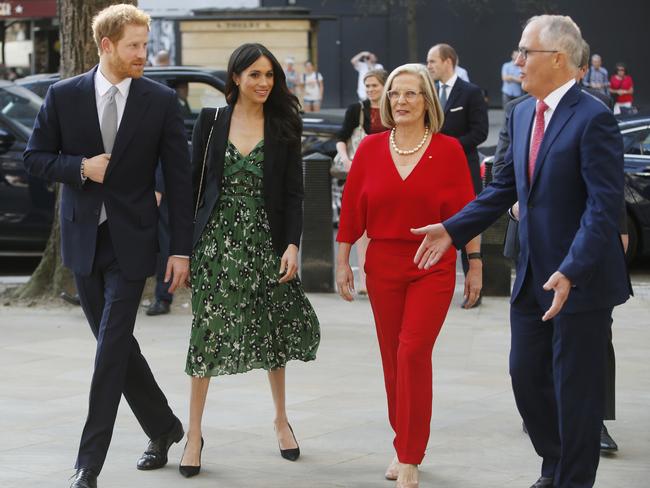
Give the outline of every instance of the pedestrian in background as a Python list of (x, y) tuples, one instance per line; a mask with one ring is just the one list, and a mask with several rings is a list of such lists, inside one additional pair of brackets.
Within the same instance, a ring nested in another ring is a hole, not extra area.
[(303, 105), (305, 112), (316, 112), (320, 111), (322, 101), (324, 93), (324, 80), (322, 75), (315, 68), (311, 61), (306, 61), (304, 64), (305, 71), (302, 76)]
[(614, 114), (628, 113), (633, 111), (632, 101), (633, 103), (634, 84), (631, 76), (627, 73), (627, 69), (624, 63), (620, 62), (616, 64), (616, 69), (615, 73), (610, 80), (610, 92), (614, 99)]
[(523, 91), (521, 87), (521, 69), (514, 63), (518, 55), (518, 50), (513, 50), (511, 56), (511, 60), (503, 64), (501, 72), (502, 84), (502, 105), (504, 108), (511, 101), (523, 95)]
[(384, 69), (383, 65), (379, 63), (375, 54), (369, 51), (361, 51), (353, 56), (350, 61), (354, 68), (358, 73), (357, 94), (360, 101), (366, 100), (367, 94), (364, 82), (364, 78), (367, 72), (373, 70), (379, 70)]
[(202, 110), (193, 133), (193, 175), (196, 212), (191, 265), (192, 304), (193, 319), (185, 372), (191, 376), (190, 416), (186, 447), (178, 470), (185, 478), (200, 474), (202, 444), (202, 417), (211, 377), (263, 369), (267, 371), (275, 407), (274, 425), (281, 456), (293, 462), (300, 456), (300, 450), (287, 416), (285, 393), (285, 367), (289, 360), (311, 361), (315, 359), (320, 339), (318, 319), (298, 280), (298, 250), (302, 229), (303, 180), (301, 158), (301, 123), (298, 100), (287, 88), (282, 67), (270, 51), (260, 44), (244, 44), (235, 50), (229, 59), (225, 93), (228, 106)]
[[(477, 146), (486, 140), (489, 131), (488, 112), (487, 105), (480, 88), (476, 85), (463, 81), (455, 72), (458, 58), (455, 49), (447, 44), (437, 44), (430, 49), (427, 56), (427, 68), (433, 80), (437, 82), (438, 94), (444, 113), (444, 123), (441, 129), (443, 134), (457, 138), (463, 147), (476, 194), (480, 193), (482, 189), (478, 151)], [(470, 264), (464, 248), (461, 253), (462, 264), (464, 273), (468, 272)], [(481, 298), (473, 303), (474, 307), (481, 305)], [(462, 308), (470, 308), (468, 303), (463, 303)], [(474, 258), (480, 260), (480, 252)]]
[[(336, 145), (337, 153), (343, 164), (345, 170), (349, 172), (356, 149), (364, 137), (369, 134), (373, 134), (389, 130), (382, 123), (380, 112), (380, 104), (388, 74), (384, 69), (375, 69), (367, 72), (364, 76), (364, 82), (367, 98), (363, 102), (353, 103), (347, 108), (343, 125), (337, 136), (338, 141)], [(365, 232), (355, 244), (358, 259), (359, 273), (359, 281), (357, 289), (359, 294), (367, 294), (365, 279), (365, 257), (368, 240)]]
[(285, 59), (285, 63), (284, 70), (286, 81), (287, 87), (291, 94), (296, 95), (297, 89), (298, 84), (299, 86), (299, 76), (294, 66), (295, 62), (294, 58), (290, 56)]
[(583, 85), (606, 95), (608, 94), (609, 80), (609, 75), (607, 69), (602, 66), (602, 60), (601, 56), (597, 54), (593, 54), (591, 57), (591, 65), (588, 69), (582, 81)]
[[(440, 134), (444, 115), (426, 68), (419, 64), (406, 64), (394, 70), (388, 78), (380, 107), (383, 124), (392, 130), (367, 136), (360, 145), (346, 183), (337, 240), (339, 244), (336, 277), (339, 295), (347, 301), (353, 300), (354, 278), (349, 263), (350, 248), (366, 231), (370, 239), (366, 263), (368, 293), (373, 311), (382, 360), (390, 424), (395, 433), (394, 446), (397, 454), (386, 471), (386, 479), (397, 479), (397, 488), (416, 488), (418, 484), (418, 465), (422, 462), (429, 436), (432, 405), (432, 350), (447, 313), (454, 292), (456, 253), (451, 250), (436, 267), (426, 271), (417, 269), (412, 259), (420, 240), (409, 231), (429, 219), (442, 220), (450, 217), (475, 196), (463, 149), (456, 139)], [(474, 260), (465, 282), (465, 296), (470, 306), (479, 298), (482, 279), (481, 260)], [(479, 252), (479, 237), (466, 246), (470, 254)]]

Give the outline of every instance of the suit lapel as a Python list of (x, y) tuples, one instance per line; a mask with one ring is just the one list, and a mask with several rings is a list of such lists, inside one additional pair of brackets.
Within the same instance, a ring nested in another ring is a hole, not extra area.
[(538, 154), (531, 186), (531, 191), (535, 184), (542, 167), (545, 162), (547, 154), (554, 141), (558, 136), (563, 128), (574, 114), (574, 110), (573, 106), (577, 103), (580, 91), (575, 84), (565, 95), (560, 101), (556, 108), (546, 129), (544, 135)]
[(150, 102), (149, 91), (142, 80), (138, 79), (133, 79), (130, 87), (123, 115), (120, 122), (109, 164), (107, 170), (107, 177), (115, 165), (119, 164), (122, 155), (145, 117)]
[(99, 67), (95, 66), (96, 67), (79, 77), (76, 87), (80, 91), (79, 98), (79, 103), (75, 106), (79, 112), (79, 118), (88, 130), (85, 134), (89, 137), (93, 147), (97, 149), (95, 153), (88, 157), (103, 153), (103, 144), (97, 110), (97, 105), (95, 93), (94, 78), (96, 71)]
[(457, 78), (455, 83), (451, 90), (450, 90), (449, 94), (444, 110), (444, 114), (447, 115), (449, 111), (454, 105), (459, 97), (462, 91), (463, 87), (461, 86), (463, 81), (459, 78)]

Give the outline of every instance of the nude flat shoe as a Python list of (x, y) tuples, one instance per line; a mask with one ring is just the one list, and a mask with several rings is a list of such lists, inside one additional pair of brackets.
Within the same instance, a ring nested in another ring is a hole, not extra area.
[(405, 482), (407, 483), (401, 482), (397, 482), (396, 484), (396, 488), (419, 488), (419, 482)]
[[(412, 481), (400, 481), (399, 478), (396, 482), (396, 488), (419, 488), (419, 479), (418, 480)], [(407, 465), (400, 465), (400, 467), (404, 467)], [(417, 477), (419, 478), (419, 473), (418, 473)]]
[(397, 480), (399, 472), (399, 462), (397, 456), (395, 456), (388, 467), (385, 473), (385, 479), (393, 481)]

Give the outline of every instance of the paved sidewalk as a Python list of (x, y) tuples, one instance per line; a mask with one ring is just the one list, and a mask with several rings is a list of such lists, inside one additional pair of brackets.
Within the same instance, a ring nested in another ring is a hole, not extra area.
[[(362, 488), (395, 486), (382, 478), (384, 470), (393, 455), (377, 346), (368, 300), (362, 299), (348, 305), (333, 295), (309, 295), (322, 322), (323, 338), (318, 360), (309, 364), (291, 363), (287, 371), (289, 415), (304, 454), (296, 464), (280, 459), (272, 427), (272, 402), (265, 374), (259, 371), (213, 380), (205, 415), (203, 470), (199, 477), (185, 481), (176, 470), (183, 445), (172, 446), (169, 466), (154, 472), (138, 472), (134, 464), (147, 443), (125, 401), (121, 406), (108, 459), (99, 481), (99, 487), (169, 488), (178, 486), (265, 488), (296, 487), (323, 488), (343, 487)], [(493, 487), (526, 488), (537, 478), (540, 463), (522, 429), (512, 398), (507, 368), (509, 341), (506, 298), (486, 298), (480, 310), (460, 311), (457, 295), (434, 352), (435, 394), (431, 436), (426, 457), (421, 468), (421, 486), (451, 488)], [(68, 487), (86, 409), (94, 342), (79, 308), (34, 309), (0, 306), (0, 378), (0, 487)], [(602, 458), (597, 488), (647, 488), (650, 477), (650, 415), (650, 330), (648, 316), (650, 297), (646, 289), (616, 312), (614, 337), (617, 354), (617, 421), (608, 425), (621, 449), (617, 455)], [(139, 315), (135, 333), (159, 381), (180, 418), (187, 423), (188, 379), (183, 372), (190, 322), (189, 310), (178, 303), (172, 315), (155, 318)]]

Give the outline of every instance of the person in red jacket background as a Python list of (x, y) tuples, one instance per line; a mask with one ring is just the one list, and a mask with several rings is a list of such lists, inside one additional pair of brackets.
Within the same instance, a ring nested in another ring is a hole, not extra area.
[[(366, 257), (367, 289), (374, 315), (382, 359), (390, 423), (396, 435), (394, 442), (397, 455), (386, 472), (387, 479), (397, 479), (398, 488), (418, 487), (418, 465), (423, 459), (429, 435), (432, 403), (432, 349), (445, 318), (454, 292), (456, 256), (455, 250), (449, 251), (437, 266), (428, 270), (419, 270), (412, 259), (419, 242), (411, 230), (432, 220), (441, 221), (453, 215), (474, 198), (474, 191), (464, 152), (458, 140), (440, 133), (444, 115), (426, 68), (418, 64), (406, 64), (394, 70), (388, 78), (380, 105), (382, 122), (390, 131), (367, 136), (359, 147), (345, 186), (338, 234), (337, 281), (339, 293), (347, 301), (353, 300), (354, 281), (349, 259), (351, 246), (366, 231), (370, 241)], [(465, 285), (466, 307), (471, 307), (479, 297), (482, 281), (482, 265), (480, 257), (480, 237), (466, 245), (471, 264)]]
[(614, 109), (613, 110), (615, 115), (627, 112), (632, 110), (633, 92), (634, 92), (633, 81), (631, 77), (628, 73), (624, 63), (617, 63), (615, 74), (613, 74), (610, 80), (610, 92), (613, 96), (615, 101)]

